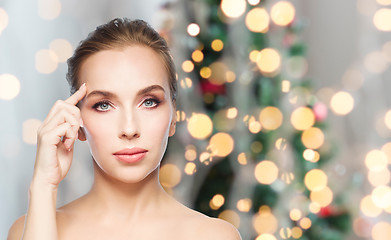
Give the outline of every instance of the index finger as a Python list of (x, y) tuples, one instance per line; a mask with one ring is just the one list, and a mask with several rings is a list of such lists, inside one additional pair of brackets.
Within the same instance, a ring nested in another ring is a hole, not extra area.
[(77, 91), (67, 99), (64, 101), (73, 105), (75, 105), (82, 99), (83, 99), (86, 94), (86, 85), (84, 82)]

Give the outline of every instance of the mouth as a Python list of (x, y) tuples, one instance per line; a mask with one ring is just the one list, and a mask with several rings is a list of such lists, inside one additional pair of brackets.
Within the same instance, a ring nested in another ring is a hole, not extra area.
[(130, 148), (132, 149), (127, 148), (122, 150), (121, 150), (113, 154), (117, 159), (118, 160), (125, 163), (135, 163), (140, 161), (144, 158), (148, 151), (148, 150), (140, 148)]

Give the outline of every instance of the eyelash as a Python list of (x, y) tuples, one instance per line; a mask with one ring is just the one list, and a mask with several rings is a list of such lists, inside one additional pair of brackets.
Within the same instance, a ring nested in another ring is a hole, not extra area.
[[(98, 110), (99, 106), (104, 105), (102, 104), (106, 104), (110, 106), (111, 107), (112, 107), (112, 103), (106, 100), (102, 100), (104, 101), (100, 101), (96, 103), (92, 106), (92, 108), (99, 112), (106, 112), (109, 110)], [(143, 104), (148, 101), (152, 101), (156, 104), (152, 107), (146, 107), (149, 109), (153, 109), (157, 107), (158, 107), (161, 102), (161, 101), (155, 98), (148, 98), (143, 101)]]

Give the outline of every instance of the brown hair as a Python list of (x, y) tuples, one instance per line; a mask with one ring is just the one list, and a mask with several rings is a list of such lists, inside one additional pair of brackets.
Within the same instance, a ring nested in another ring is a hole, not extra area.
[(79, 81), (78, 76), (82, 63), (90, 56), (102, 50), (121, 49), (128, 46), (139, 45), (149, 47), (161, 56), (161, 57), (166, 69), (169, 81), (171, 97), (172, 102), (176, 107), (177, 86), (175, 66), (167, 44), (163, 37), (160, 36), (149, 24), (142, 20), (132, 20), (125, 18), (116, 18), (107, 23), (97, 27), (95, 31), (91, 32), (85, 40), (81, 41), (75, 51), (73, 56), (68, 59), (68, 72), (66, 75), (67, 80), (71, 88), (71, 95), (79, 88), (81, 84)]

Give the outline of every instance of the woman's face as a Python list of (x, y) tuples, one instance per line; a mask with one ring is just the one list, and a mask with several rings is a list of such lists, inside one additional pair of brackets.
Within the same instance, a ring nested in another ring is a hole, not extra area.
[[(79, 73), (79, 79), (81, 83), (86, 83), (87, 93), (80, 106), (84, 132), (94, 159), (98, 166), (108, 175), (124, 182), (131, 183), (139, 182), (147, 176), (158, 167), (166, 149), (168, 138), (175, 133), (175, 118), (176, 114), (170, 98), (169, 80), (163, 63), (159, 55), (150, 48), (139, 46), (131, 46), (123, 49), (105, 50), (94, 54), (85, 60)], [(123, 149), (141, 148), (146, 150), (145, 156), (139, 161), (130, 163), (122, 161), (114, 154)]]

